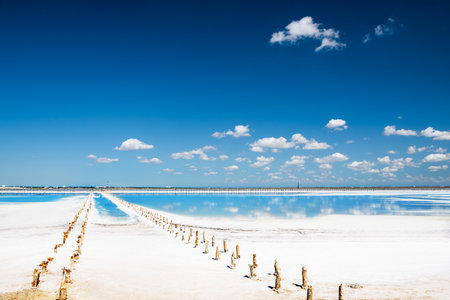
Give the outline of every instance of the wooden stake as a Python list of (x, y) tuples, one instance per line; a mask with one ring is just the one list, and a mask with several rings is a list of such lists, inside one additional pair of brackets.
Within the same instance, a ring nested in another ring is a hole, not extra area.
[(258, 265), (256, 261), (256, 254), (253, 254), (253, 264), (255, 267), (255, 269)]
[(306, 266), (303, 266), (302, 269), (302, 288), (307, 288), (308, 282), (307, 275), (307, 271)]
[(273, 275), (277, 276), (279, 272), (279, 269), (278, 262), (279, 261), (275, 260), (274, 267), (274, 273)]
[(279, 290), (281, 287), (281, 276), (280, 272), (277, 272), (275, 279), (275, 285), (274, 290), (277, 292), (279, 292)]
[(338, 300), (343, 300), (343, 284), (341, 284), (339, 285), (338, 294)]
[(240, 259), (240, 249), (238, 243), (236, 246), (236, 259)]
[(253, 265), (249, 265), (250, 271), (250, 278), (252, 279), (256, 277), (256, 274), (254, 270), (255, 270), (256, 266), (252, 264)]
[(194, 248), (198, 247), (198, 236), (195, 240), (195, 244)]
[(34, 269), (33, 276), (32, 287), (38, 287), (40, 280), (40, 273), (39, 269)]
[(206, 242), (205, 233), (204, 231), (203, 233), (203, 243), (205, 243)]
[(204, 254), (208, 254), (209, 252), (209, 241), (206, 241)]
[(211, 246), (214, 247), (215, 246), (215, 242), (214, 235), (212, 237), (212, 242)]
[(59, 295), (58, 300), (67, 300), (67, 284), (63, 281), (61, 284), (59, 292)]
[(230, 267), (232, 269), (236, 267), (236, 264), (234, 259), (235, 255), (234, 251), (231, 256), (231, 260)]
[(313, 298), (313, 289), (311, 285), (308, 285), (307, 292), (307, 300), (312, 300)]
[(223, 240), (223, 243), (224, 253), (228, 252), (227, 247), (226, 240)]
[(218, 260), (220, 259), (219, 248), (219, 246), (216, 246), (216, 255), (215, 259)]

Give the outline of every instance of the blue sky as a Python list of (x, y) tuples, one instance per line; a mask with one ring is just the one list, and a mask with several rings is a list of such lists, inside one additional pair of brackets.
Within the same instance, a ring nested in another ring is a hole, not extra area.
[(296, 1), (197, 2), (49, 1), (2, 1), (0, 7), (0, 185), (105, 185), (150, 186), (296, 186), (298, 181), (303, 186), (449, 185), (450, 75), (450, 21), (447, 17), (450, 5), (447, 1), (342, 1), (316, 1), (312, 3)]

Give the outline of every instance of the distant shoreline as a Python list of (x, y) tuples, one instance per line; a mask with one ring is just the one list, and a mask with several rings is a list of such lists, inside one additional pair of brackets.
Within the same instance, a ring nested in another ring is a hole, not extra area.
[(194, 188), (187, 188), (175, 187), (171, 188), (139, 187), (56, 187), (52, 188), (34, 187), (0, 187), (0, 194), (54, 193), (57, 194), (92, 193), (110, 192), (111, 193), (128, 193), (171, 194), (244, 194), (255, 193), (259, 194), (276, 193), (284, 193), (288, 194), (295, 193), (304, 193), (308, 194), (315, 193), (323, 194), (332, 193), (338, 193), (383, 192), (408, 192), (431, 191), (446, 191), (450, 192), (450, 186), (441, 187), (435, 186), (422, 186), (420, 187), (315, 187), (285, 188)]

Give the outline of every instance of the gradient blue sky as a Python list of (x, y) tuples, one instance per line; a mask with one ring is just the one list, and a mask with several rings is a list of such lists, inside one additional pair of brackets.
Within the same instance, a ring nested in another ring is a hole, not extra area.
[[(195, 1), (191, 2), (157, 1), (0, 1), (0, 185), (117, 185), (140, 186), (296, 186), (298, 180), (302, 186), (449, 185), (450, 95), (450, 5), (448, 1), (248, 1)], [(114, 149), (131, 137), (152, 146), (152, 149), (123, 151)], [(247, 125), (249, 130), (246, 136), (216, 138), (211, 134), (234, 129), (236, 125)], [(215, 150), (202, 151), (208, 156), (174, 154), (200, 149), (211, 145)], [(331, 119), (345, 120), (347, 128), (326, 128)], [(162, 163), (141, 163), (138, 157), (159, 158)], [(311, 138), (323, 144), (315, 145), (327, 149), (306, 150), (305, 146), (314, 144)], [(284, 27), (306, 23), (311, 16), (311, 22), (290, 32)], [(290, 141), (293, 134), (300, 134), (307, 139), (300, 142)], [(316, 51), (325, 38), (332, 45)], [(271, 37), (281, 31), (284, 39), (277, 42)], [(263, 144), (276, 148), (251, 148)], [(238, 170), (225, 170), (231, 166), (237, 166)], [(234, 160), (239, 157), (247, 160), (239, 162)]]

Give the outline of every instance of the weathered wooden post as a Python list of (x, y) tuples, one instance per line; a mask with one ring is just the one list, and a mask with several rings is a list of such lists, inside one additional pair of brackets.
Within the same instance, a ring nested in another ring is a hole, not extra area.
[(307, 300), (312, 300), (313, 298), (313, 289), (311, 285), (308, 285), (307, 290)]
[(279, 271), (276, 273), (275, 280), (275, 285), (274, 290), (277, 292), (279, 292), (279, 290), (281, 287), (281, 275)]
[(240, 259), (240, 249), (238, 243), (236, 246), (236, 259)]
[(215, 245), (215, 239), (213, 234), (212, 238), (212, 242), (211, 246), (214, 247)]
[(233, 252), (231, 256), (231, 259), (230, 268), (233, 269), (237, 266), (236, 265), (234, 258), (235, 260), (234, 256), (235, 258), (235, 253)]
[(258, 265), (256, 261), (256, 254), (253, 254), (253, 264), (255, 267), (255, 269)]
[(34, 269), (33, 276), (32, 287), (34, 288), (38, 287), (40, 280), (40, 273), (39, 269), (35, 268), (37, 269)]
[(218, 260), (220, 259), (219, 248), (219, 246), (216, 246), (216, 252), (215, 259)]
[(343, 284), (341, 284), (339, 285), (338, 294), (338, 300), (343, 300)]
[(206, 241), (204, 254), (208, 254), (209, 252), (209, 241)]
[(205, 232), (203, 232), (203, 243), (207, 242), (206, 241)]
[(274, 273), (273, 275), (277, 276), (278, 272), (279, 274), (279, 269), (278, 262), (279, 261), (275, 260), (274, 265)]
[(198, 246), (198, 236), (195, 240), (195, 244), (194, 248), (197, 248)]
[(251, 264), (249, 264), (250, 272), (250, 278), (252, 279), (256, 277), (256, 274), (254, 270), (256, 267), (255, 265)]
[(184, 233), (182, 236), (182, 241), (186, 240), (185, 239)]
[(67, 285), (64, 280), (63, 282), (62, 280), (62, 284), (61, 282), (59, 293), (58, 300), (67, 300)]
[(302, 269), (302, 288), (304, 288), (304, 289), (308, 287), (307, 270), (306, 266), (303, 266)]

